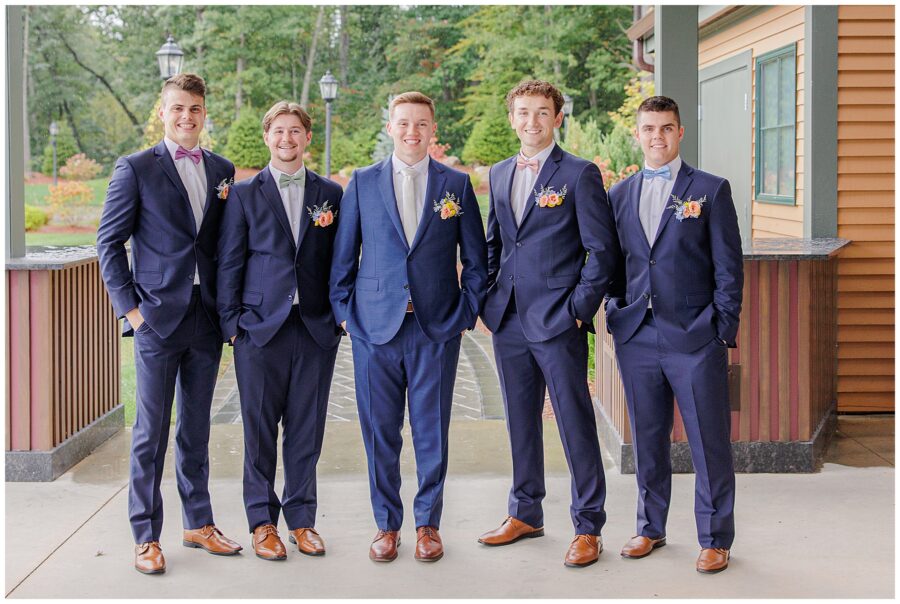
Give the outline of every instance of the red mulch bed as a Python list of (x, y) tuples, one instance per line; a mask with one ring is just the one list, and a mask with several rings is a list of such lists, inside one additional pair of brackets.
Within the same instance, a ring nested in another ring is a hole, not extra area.
[(33, 232), (42, 233), (92, 233), (97, 231), (96, 227), (79, 225), (75, 226), (63, 225), (46, 225)]

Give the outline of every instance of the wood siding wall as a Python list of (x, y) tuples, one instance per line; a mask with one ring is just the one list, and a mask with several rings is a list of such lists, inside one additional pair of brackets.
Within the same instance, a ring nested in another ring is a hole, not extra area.
[[(756, 119), (756, 57), (796, 42), (797, 87), (796, 114), (796, 206), (755, 201), (755, 190), (751, 194), (752, 204), (752, 234), (753, 238), (774, 237), (803, 237), (804, 176), (803, 172), (804, 138), (803, 110), (804, 100), (804, 6), (778, 6), (753, 15), (727, 28), (701, 40), (699, 44), (699, 68), (703, 69), (719, 61), (750, 49), (753, 57), (753, 68), (751, 89), (753, 125)], [(752, 169), (751, 187), (755, 187), (755, 160)], [(754, 132), (752, 157), (755, 158), (755, 133)]]
[(8, 338), (6, 356), (8, 381), (7, 402), (6, 450), (43, 451), (52, 449), (117, 406), (120, 400), (119, 345), (118, 325), (99, 274), (99, 262), (95, 261), (60, 270), (6, 270)]
[(894, 411), (894, 381), (895, 334), (894, 303), (895, 162), (894, 83), (894, 49), (895, 27), (893, 6), (842, 6), (838, 14), (838, 236), (854, 241), (841, 255), (838, 281), (839, 299), (838, 322), (839, 361), (838, 370), (838, 404), (841, 411)]
[[(729, 350), (729, 370), (740, 374), (740, 381), (733, 391), (740, 394), (731, 401), (732, 441), (751, 442), (777, 442), (810, 441), (824, 418), (835, 406), (836, 284), (837, 260), (802, 261), (744, 261), (745, 279), (741, 320), (736, 349)], [(597, 318), (596, 355), (597, 394), (604, 413), (626, 443), (632, 442), (625, 395), (616, 359), (613, 338), (606, 332), (605, 313), (601, 312)], [(687, 441), (680, 414), (676, 405), (672, 442)]]

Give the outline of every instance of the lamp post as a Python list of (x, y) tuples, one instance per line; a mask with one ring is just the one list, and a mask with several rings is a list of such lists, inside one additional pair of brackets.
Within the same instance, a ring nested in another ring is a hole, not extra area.
[(163, 80), (167, 80), (171, 77), (180, 73), (182, 68), (184, 53), (175, 41), (173, 37), (169, 35), (165, 44), (162, 45), (159, 50), (155, 53), (158, 61), (160, 76)]
[(563, 109), (565, 126), (565, 130), (564, 134), (566, 141), (568, 140), (569, 124), (569, 119), (572, 114), (573, 110), (573, 101), (572, 97), (567, 94), (563, 95), (564, 100)]
[(57, 136), (59, 133), (59, 127), (56, 121), (52, 121), (49, 128), (50, 138), (51, 136), (52, 158), (52, 167), (53, 185), (57, 186)]
[(336, 99), (338, 91), (338, 80), (328, 70), (324, 76), (319, 81), (321, 95), (326, 104), (326, 120), (325, 143), (325, 158), (326, 178), (331, 178), (331, 102)]

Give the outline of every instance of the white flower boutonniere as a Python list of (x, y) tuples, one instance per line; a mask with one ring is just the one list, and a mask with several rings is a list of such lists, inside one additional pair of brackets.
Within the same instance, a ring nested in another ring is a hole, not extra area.
[(540, 191), (535, 193), (535, 203), (540, 207), (555, 207), (561, 205), (564, 201), (567, 191), (567, 185), (564, 185), (561, 190), (557, 192), (553, 187), (549, 186), (545, 187), (541, 187)]
[(459, 201), (455, 194), (447, 192), (441, 202), (433, 201), (433, 208), (434, 212), (439, 212), (442, 220), (460, 216), (463, 214)]
[(690, 196), (685, 200), (680, 199), (675, 195), (671, 195), (673, 204), (666, 208), (674, 210), (676, 219), (680, 222), (687, 218), (697, 219), (701, 215), (702, 207), (707, 201), (706, 195), (697, 200), (693, 200)]
[(327, 201), (321, 206), (315, 206), (307, 209), (309, 215), (313, 222), (314, 226), (319, 227), (326, 227), (332, 224), (336, 213), (333, 210), (329, 201)]
[(223, 201), (227, 199), (230, 189), (230, 188), (234, 183), (234, 178), (227, 178), (222, 180), (216, 188), (218, 198)]

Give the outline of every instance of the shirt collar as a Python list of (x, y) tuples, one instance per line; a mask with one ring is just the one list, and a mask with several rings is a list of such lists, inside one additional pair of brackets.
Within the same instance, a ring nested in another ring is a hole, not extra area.
[[(672, 176), (671, 179), (674, 181), (678, 174), (682, 165), (682, 161), (680, 155), (667, 164), (669, 168)], [(644, 162), (644, 169), (652, 169)], [(659, 170), (660, 169), (665, 166), (660, 166)]]
[[(267, 165), (274, 179), (278, 181), (281, 175), (286, 173), (279, 170), (273, 166), (271, 162)], [(305, 169), (305, 165), (301, 164), (301, 166), (295, 173), (286, 175), (290, 176), (295, 176), (301, 173)]]
[(547, 159), (557, 144), (555, 142), (551, 142), (551, 144), (546, 147), (532, 157), (530, 158), (525, 157), (525, 156), (520, 149), (519, 154), (522, 158), (532, 160), (538, 160), (539, 168), (542, 167), (544, 163)]
[[(176, 152), (180, 145), (167, 137), (164, 137), (164, 141), (169, 152), (173, 159), (174, 160)], [(200, 148), (199, 144), (191, 149), (188, 149), (188, 151), (192, 151)]]
[(402, 168), (409, 167), (415, 170), (419, 176), (427, 173), (430, 158), (427, 154), (422, 160), (412, 165), (408, 165), (394, 154), (392, 154), (392, 170), (395, 174), (401, 171)]

